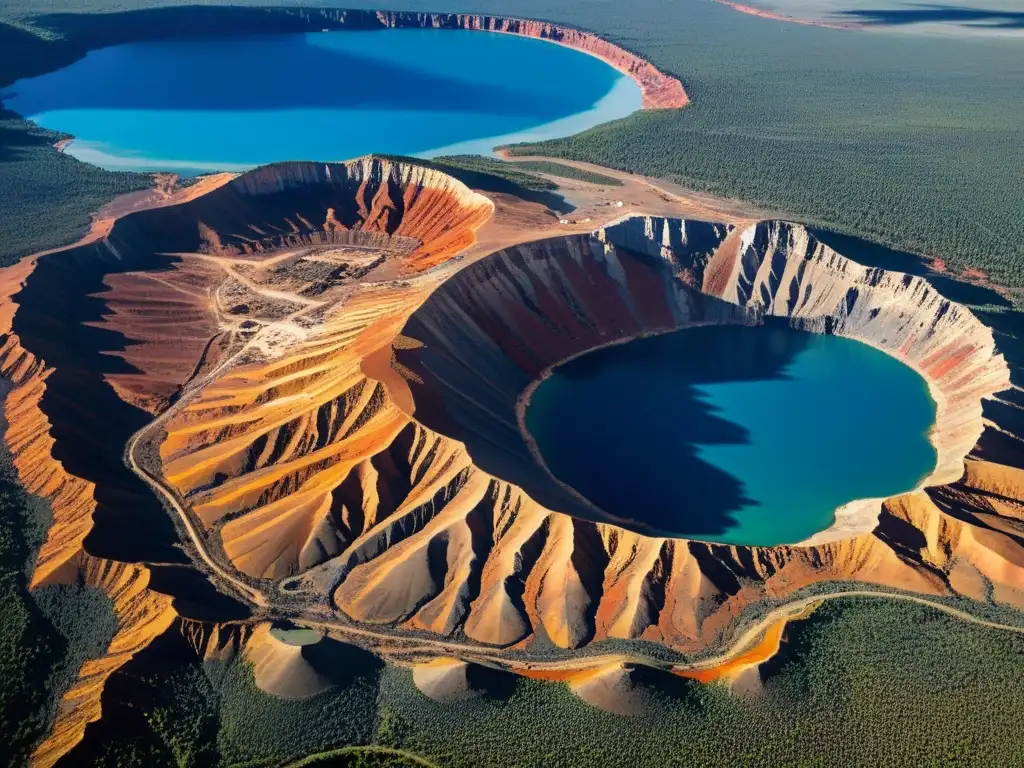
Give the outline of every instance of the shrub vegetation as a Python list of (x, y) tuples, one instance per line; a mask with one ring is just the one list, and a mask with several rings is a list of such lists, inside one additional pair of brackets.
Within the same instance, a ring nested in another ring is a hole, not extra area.
[(562, 163), (550, 161), (518, 161), (514, 164), (519, 168), (562, 178), (572, 179), (595, 184), (610, 186), (621, 186), (622, 182), (614, 177), (586, 170)]
[(661, 768), (665, 766), (901, 766), (1024, 765), (1024, 738), (1017, 723), (1024, 700), (1018, 681), (1024, 672), (1024, 635), (972, 624), (919, 604), (882, 598), (844, 598), (827, 601), (807, 619), (790, 626), (782, 654), (762, 667), (763, 691), (740, 695), (721, 685), (684, 681), (669, 692), (655, 693), (655, 709), (642, 717), (621, 717), (593, 708), (574, 696), (565, 685), (517, 679), (512, 688), (462, 701), (433, 702), (418, 692), (407, 669), (391, 667), (352, 679), (330, 691), (298, 702), (279, 698), (256, 689), (247, 663), (203, 664), (168, 649), (165, 637), (115, 675), (104, 699), (104, 719), (90, 728), (84, 748), (68, 756), (83, 764), (134, 766), (296, 766), (494, 768)]
[(562, 686), (521, 679), (508, 700), (478, 699), (440, 704), (417, 694), (405, 669), (388, 669), (380, 696), (394, 711), (389, 743), (413, 751), (449, 768), (493, 768), (688, 766), (939, 766), (1024, 764), (1024, 738), (1016, 722), (1024, 697), (1017, 682), (1024, 671), (1024, 635), (978, 627), (917, 604), (885, 599), (861, 598), (829, 601), (791, 631), (793, 638), (781, 659), (773, 663), (762, 693), (743, 698), (720, 686), (691, 684), (684, 695), (664, 698), (657, 712), (637, 719), (612, 715), (586, 705)]
[[(519, 152), (570, 158), (671, 179), (696, 189), (743, 199), (805, 222), (945, 260), (951, 268), (977, 267), (1004, 285), (1024, 287), (1024, 218), (1018, 214), (1024, 195), (1024, 98), (1024, 63), (1013, 40), (873, 34), (779, 23), (747, 16), (715, 3), (638, 0), (625, 13), (619, 4), (582, 3), (577, 0), (519, 0), (514, 9), (495, 0), (455, 1), (447, 9), (543, 18), (588, 28), (646, 57), (662, 69), (681, 77), (693, 102), (684, 110), (646, 111), (569, 138), (517, 148)], [(187, 31), (191, 14), (203, 12), (201, 29), (224, 32), (300, 28), (302, 19), (239, 9), (184, 9), (153, 18), (125, 14), (99, 19), (62, 12), (157, 7), (156, 0), (0, 0), (0, 13), (22, 20), (7, 28), (3, 61), (0, 82), (65, 63), (95, 45)], [(7, 259), (42, 244), (64, 241), (84, 227), (86, 213), (101, 196), (146, 183), (136, 175), (95, 177), (43, 148), (49, 159), (1, 176), (29, 200), (28, 216), (2, 227)], [(436, 10), (427, 0), (394, 0), (395, 9)], [(19, 125), (15, 146), (35, 145)], [(17, 195), (0, 199), (7, 219)], [(61, 197), (71, 201), (55, 216)]]

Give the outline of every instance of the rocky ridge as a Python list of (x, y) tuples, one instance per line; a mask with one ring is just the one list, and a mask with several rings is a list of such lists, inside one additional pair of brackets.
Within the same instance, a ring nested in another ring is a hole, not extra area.
[[(651, 640), (678, 657), (702, 657), (742, 639), (754, 616), (840, 582), (927, 596), (960, 596), (1009, 610), (1024, 609), (1024, 471), (1019, 454), (974, 448), (994, 428), (982, 418), (982, 401), (1008, 385), (1007, 369), (986, 326), (920, 279), (855, 265), (794, 224), (772, 221), (738, 227), (728, 223), (636, 216), (589, 234), (563, 235), (483, 252), (472, 246), (496, 213), (491, 201), (432, 169), (372, 158), (345, 164), (285, 164), (257, 170), (180, 206), (128, 215), (102, 240), (5, 270), (2, 364), (16, 386), (5, 405), (11, 424), (6, 436), (25, 487), (51, 500), (55, 520), (37, 564), (34, 584), (86, 577), (115, 597), (122, 629), (97, 667), (82, 670), (73, 698), (94, 697), (60, 721), (36, 762), (48, 765), (72, 746), (97, 711), (104, 680), (151, 637), (175, 625), (189, 632), (201, 654), (246, 652), (267, 687), (294, 696), (289, 668), (317, 689), (326, 684), (322, 670), (306, 667), (314, 652), (286, 645), (262, 628), (221, 627), (210, 613), (184, 621), (188, 601), (167, 573), (183, 534), (121, 460), (124, 447), (138, 430), (130, 455), (166, 488), (196, 532), (186, 543), (196, 568), (225, 590), (224, 575), (264, 598), (253, 625), (273, 614), (405, 664), (447, 658), (418, 675), (429, 691), (465, 693), (466, 664), (484, 663), (547, 679), (573, 680), (580, 694), (602, 702), (610, 691), (634, 689), (637, 662), (688, 675), (693, 665), (603, 652), (601, 641)], [(737, 547), (666, 538), (608, 518), (567, 493), (535, 462), (517, 418), (522, 395), (545, 369), (580, 351), (632, 337), (705, 322), (758, 323), (771, 315), (813, 332), (841, 333), (876, 345), (917, 368), (931, 385), (940, 409), (935, 437), (941, 461), (923, 490), (863, 506), (822, 539), (787, 547)], [(159, 318), (187, 310), (189, 332), (176, 360), (167, 361)], [(54, 317), (52, 296), (74, 310)], [(90, 413), (72, 406), (86, 397)]]
[(377, 13), (377, 18), (388, 28), (430, 28), (479, 30), (511, 34), (547, 40), (594, 55), (636, 81), (643, 93), (643, 108), (648, 109), (682, 108), (690, 102), (680, 80), (664, 73), (643, 58), (590, 32), (554, 23), (510, 17), (467, 14), (448, 14), (382, 11)]
[(596, 56), (635, 81), (643, 91), (643, 109), (667, 109), (682, 108), (690, 102), (680, 79), (658, 69), (654, 64), (617, 44), (588, 31), (563, 24), (498, 15), (404, 11), (373, 11), (357, 9), (304, 8), (300, 9), (283, 9), (284, 13), (301, 18), (312, 28), (340, 29), (417, 28), (477, 30), (509, 34), (546, 40)]

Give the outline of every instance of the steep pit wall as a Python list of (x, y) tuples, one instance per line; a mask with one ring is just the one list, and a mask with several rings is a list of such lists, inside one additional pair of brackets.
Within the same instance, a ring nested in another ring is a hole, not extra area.
[(364, 286), (321, 328), (267, 362), (236, 368), (212, 382), (170, 425), (161, 450), (166, 478), (186, 499), (226, 564), (249, 577), (272, 579), (323, 617), (333, 609), (352, 621), (400, 636), (406, 631), (426, 632), (520, 655), (507, 662), (519, 672), (534, 669), (531, 643), (540, 637), (558, 649), (574, 649), (605, 639), (646, 639), (689, 654), (728, 644), (752, 605), (782, 602), (799, 590), (833, 581), (858, 582), (929, 595), (970, 594), (979, 580), (993, 583), (997, 602), (1024, 606), (1020, 544), (996, 527), (1014, 508), (965, 488), (957, 504), (989, 509), (992, 528), (952, 519), (921, 492), (887, 502), (874, 529), (827, 544), (768, 548), (730, 547), (643, 534), (605, 521), (538, 471), (516, 422), (517, 397), (545, 368), (582, 349), (697, 322), (756, 322), (762, 317), (745, 306), (699, 290), (709, 276), (730, 275), (720, 254), (739, 253), (740, 236), (722, 224), (635, 218), (596, 236), (561, 237), (506, 249), (458, 269), (429, 270), (400, 281)]
[[(920, 483), (922, 488), (957, 482), (964, 473), (964, 459), (979, 441), (984, 429), (982, 401), (1010, 387), (1009, 367), (995, 346), (992, 331), (964, 307), (946, 299), (922, 278), (859, 265), (816, 240), (804, 227), (780, 222), (765, 222), (737, 234), (709, 263), (703, 277), (703, 289), (760, 316), (788, 317), (791, 327), (817, 333), (828, 333), (852, 338), (874, 346), (912, 367), (925, 379), (936, 405), (936, 421), (930, 436), (938, 455), (936, 469)], [(868, 500), (839, 509), (835, 524), (806, 543), (833, 540), (874, 528), (879, 500)]]
[[(475, 230), (493, 214), (492, 202), (439, 171), (413, 164), (367, 159), (342, 165), (289, 164), (258, 169), (240, 177), (233, 186), (245, 201), (244, 219), (227, 226), (212, 223), (240, 211), (238, 200), (211, 199), (201, 221), (216, 233), (202, 247), (228, 258), (255, 250), (253, 241), (233, 233), (301, 228), (302, 232), (259, 242), (266, 249), (331, 242), (352, 228), (383, 233), (417, 244), (398, 258), (393, 271), (402, 281), (351, 285), (339, 305), (323, 306), (305, 329), (275, 343), (273, 327), (255, 338), (254, 347), (262, 342), (266, 359), (238, 365), (210, 382), (196, 398), (168, 421), (159, 449), (164, 477), (189, 505), (212, 545), (234, 567), (250, 577), (282, 577), (307, 569), (338, 553), (343, 543), (392, 509), (410, 485), (398, 470), (372, 458), (396, 445), (394, 461), (407, 472), (409, 420), (386, 400), (383, 385), (367, 380), (360, 369), (363, 358), (389, 346), (411, 306), (426, 298), (435, 280), (413, 278), (457, 257), (475, 241)], [(269, 213), (286, 204), (296, 213), (284, 215), (274, 227), (265, 224)]]
[(491, 203), (438, 172), (369, 158), (345, 165), (279, 165), (209, 191), (199, 182), (196, 196), (184, 193), (181, 204), (133, 213), (99, 229), (77, 246), (33, 257), (2, 271), (0, 278), (0, 371), (15, 384), (4, 405), (9, 427), (4, 434), (25, 489), (48, 500), (54, 516), (35, 564), (31, 586), (80, 580), (105, 592), (113, 601), (119, 629), (105, 654), (84, 664), (63, 700), (58, 718), (33, 763), (50, 766), (80, 740), (86, 725), (100, 717), (100, 697), (107, 678), (169, 626), (177, 614), (239, 618), (247, 613), (219, 596), (201, 574), (189, 570), (172, 521), (148, 487), (125, 466), (123, 453), (130, 436), (170, 403), (194, 375), (215, 366), (232, 345), (222, 329), (216, 292), (225, 275), (218, 261), (288, 246), (350, 244), (352, 231), (386, 240), (393, 234), (410, 248), (402, 267), (413, 272), (448, 258), (474, 240), (451, 223), (484, 221), (491, 213)]
[[(151, 376), (165, 387), (174, 376), (156, 366), (152, 321), (131, 332), (133, 311), (145, 308), (131, 270), (182, 286), (191, 259), (228, 266), (285, 249), (339, 245), (356, 229), (421, 243), (401, 255), (391, 275), (346, 286), (341, 298), (288, 338), (215, 371), (148, 438), (152, 468), (181, 500), (217, 567), (259, 587), (270, 606), (347, 642), (365, 642), (386, 655), (406, 641), (427, 649), (434, 634), (450, 656), (454, 642), (521, 673), (562, 675), (580, 657), (573, 650), (604, 639), (647, 640), (686, 654), (709, 654), (735, 641), (758, 611), (837, 581), (1024, 607), (1024, 555), (1013, 525), (1022, 517), (1020, 480), (1002, 468), (973, 461), (964, 481), (886, 500), (874, 529), (830, 543), (772, 548), (731, 547), (650, 535), (605, 520), (538, 470), (516, 421), (519, 396), (546, 368), (584, 349), (699, 322), (759, 322), (769, 311), (809, 323), (824, 314), (854, 318), (860, 300), (870, 328), (872, 310), (927, 294), (926, 285), (900, 294), (901, 279), (862, 275), (863, 289), (823, 290), (844, 275), (817, 246), (799, 250), (799, 228), (771, 221), (738, 233), (721, 223), (635, 218), (591, 236), (564, 237), (516, 246), (471, 263), (466, 250), (494, 207), (441, 173), (369, 158), (342, 165), (286, 164), (256, 171), (185, 206), (124, 218), (98, 250), (67, 261), (64, 269), (97, 268), (103, 279), (58, 272), (56, 262), (26, 282), (3, 318), (22, 325), (30, 350), (11, 332), (4, 364), (40, 387), (71, 393), (50, 371), (77, 370), (86, 385), (141, 397)], [(97, 331), (70, 350), (60, 336), (83, 317), (46, 318), (47, 286), (74, 294), (70, 306), (88, 306)], [(45, 453), (74, 452), (77, 439), (61, 427), (66, 411), (48, 407), (38, 432), (57, 421)], [(111, 480), (79, 457), (59, 466), (81, 471), (87, 498)], [(938, 301), (929, 339), (956, 308)], [(126, 361), (133, 365), (134, 387), (118, 386)], [(349, 634), (350, 622), (381, 635)], [(97, 429), (114, 442), (125, 435)]]
[(416, 421), (465, 444), (477, 467), (522, 489), (542, 506), (593, 521), (614, 522), (652, 536), (662, 533), (635, 521), (617, 519), (596, 508), (541, 469), (521, 424), (520, 404), (535, 382), (556, 364), (586, 350), (638, 336), (699, 323), (744, 322), (743, 309), (691, 289), (676, 274), (710, 258), (729, 231), (726, 225), (686, 221), (663, 222), (658, 236), (675, 248), (672, 261), (623, 248), (610, 248), (589, 235), (553, 238), (502, 250), (465, 269), (442, 285), (410, 319), (403, 333), (421, 346), (396, 352), (397, 360), (416, 375), (410, 385)]
[(467, 14), (449, 14), (383, 11), (375, 13), (381, 23), (388, 28), (429, 28), (479, 30), (510, 34), (547, 40), (596, 56), (635, 81), (641, 87), (644, 109), (682, 108), (690, 102), (680, 80), (661, 71), (641, 57), (590, 32), (554, 23), (510, 17)]
[[(412, 315), (393, 344), (389, 368), (363, 363), (369, 377), (387, 383), (387, 403), (409, 413), (416, 427), (397, 446), (370, 459), (407, 481), (406, 493), (356, 535), (337, 536), (336, 554), (288, 583), (298, 592), (311, 595), (330, 589), (334, 607), (358, 622), (450, 635), (460, 629), (469, 640), (524, 652), (539, 635), (561, 648), (577, 648), (605, 638), (644, 638), (687, 653), (700, 653), (727, 640), (750, 607), (762, 601), (782, 602), (799, 590), (833, 581), (854, 582), (929, 595), (960, 594), (986, 600), (976, 586), (991, 583), (996, 603), (1024, 607), (1023, 551), (1009, 530), (1020, 511), (1019, 490), (1005, 490), (1006, 501), (964, 487), (938, 505), (921, 491), (874, 504), (859, 530), (836, 530), (830, 541), (766, 548), (716, 545), (652, 535), (615, 524), (556, 484), (535, 462), (516, 418), (523, 393), (551, 365), (588, 348), (701, 323), (757, 323), (771, 310), (802, 328), (817, 316), (816, 305), (839, 318), (839, 307), (824, 300), (851, 275), (859, 275), (859, 291), (839, 290), (842, 313), (877, 319), (879, 328), (923, 327), (936, 345), (950, 332), (945, 321), (975, 333), (978, 356), (953, 356), (967, 361), (966, 380), (983, 380), (990, 392), (1005, 385), (1005, 368), (993, 349), (991, 334), (920, 281), (864, 269), (808, 243), (803, 228), (771, 221), (738, 232), (714, 223), (635, 218), (591, 236), (560, 237), (508, 248), (471, 264), (440, 285)], [(375, 495), (365, 495), (367, 476), (374, 494), (384, 487), (373, 472), (363, 476), (363, 507), (376, 511)], [(905, 310), (915, 318), (900, 325), (896, 301), (919, 300)], [(530, 675), (537, 667), (520, 659), (509, 666)], [(920, 327), (922, 307), (936, 312), (932, 323)], [(706, 284), (718, 286), (719, 296), (699, 289)], [(978, 509), (956, 520), (957, 510)], [(786, 305), (772, 296), (792, 296)]]
[[(213, 365), (232, 342), (222, 334), (216, 292), (225, 272), (198, 254), (225, 260), (279, 248), (347, 242), (351, 230), (397, 236), (417, 246), (404, 257), (400, 271), (416, 272), (448, 259), (473, 242), (473, 227), (490, 217), (493, 205), (446, 175), (424, 167), (368, 158), (346, 164), (282, 164), (261, 168), (180, 205), (136, 212), (119, 219), (102, 239), (26, 261), (6, 270), (0, 362), (3, 372), (18, 384), (5, 404), (11, 426), (8, 437), (21, 476), (33, 492), (46, 496), (54, 505), (54, 520), (40, 554), (33, 583), (61, 578), (61, 568), (75, 558), (90, 535), (93, 554), (117, 559), (183, 562), (170, 521), (148, 488), (124, 465), (122, 454), (129, 437), (163, 409), (194, 374)], [(125, 548), (119, 532), (141, 524), (151, 533)]]
[[(549, 474), (523, 425), (523, 412), (533, 387), (553, 366), (589, 350), (644, 335), (700, 325), (727, 323), (758, 324), (768, 317), (786, 318), (795, 329), (850, 337), (875, 346), (915, 368), (927, 381), (938, 408), (932, 438), (938, 453), (937, 466), (921, 486), (955, 483), (964, 472), (963, 460), (983, 432), (981, 400), (1009, 386), (1008, 368), (996, 351), (991, 331), (966, 309), (943, 298), (922, 279), (857, 265), (819, 242), (803, 226), (771, 221), (728, 233), (724, 225), (636, 217), (591, 235), (536, 242), (503, 251), (467, 268), (437, 290), (412, 317), (403, 332), (420, 345), (396, 356), (423, 383), (410, 382), (416, 420), (464, 443), (477, 466), (520, 487), (546, 507), (587, 519), (613, 522), (648, 535), (665, 535), (649, 526), (605, 514)], [(835, 524), (802, 544), (837, 541), (874, 530), (882, 499), (853, 502), (837, 511)]]

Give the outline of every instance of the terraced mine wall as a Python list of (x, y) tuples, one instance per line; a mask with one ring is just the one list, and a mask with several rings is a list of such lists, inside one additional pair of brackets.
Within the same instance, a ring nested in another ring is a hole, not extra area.
[[(22, 263), (2, 273), (2, 371), (16, 383), (6, 403), (9, 442), (22, 483), (51, 502), (54, 518), (33, 583), (79, 578), (112, 596), (119, 627), (105, 655), (83, 666), (50, 739), (37, 751), (36, 765), (51, 765), (100, 714), (100, 695), (108, 678), (174, 628), (183, 630), (199, 656), (221, 659), (240, 652), (258, 667), (263, 688), (292, 697), (328, 684), (314, 657), (343, 641), (406, 665), (459, 656), (419, 671), (420, 684), (436, 696), (466, 689), (477, 661), (543, 679), (568, 681), (579, 696), (602, 706), (616, 705), (602, 690), (630, 689), (636, 660), (675, 674), (695, 676), (693, 662), (744, 641), (770, 640), (792, 602), (799, 611), (819, 594), (859, 588), (968, 600), (1007, 611), (1024, 609), (1024, 553), (1019, 538), (1024, 472), (1008, 450), (964, 459), (983, 427), (981, 401), (1008, 384), (1007, 371), (987, 328), (920, 279), (859, 266), (819, 242), (800, 226), (774, 220), (736, 229), (721, 223), (635, 216), (587, 235), (560, 236), (479, 254), (476, 230), (496, 222), (488, 237), (508, 225), (491, 201), (432, 168), (371, 158), (344, 164), (287, 163), (257, 170), (180, 205), (131, 214), (95, 243)], [(552, 364), (594, 347), (702, 323), (768, 322), (863, 339), (916, 367), (928, 380), (941, 410), (935, 436), (941, 460), (926, 489), (877, 502), (831, 531), (828, 540), (778, 547), (727, 546), (665, 537), (604, 516), (557, 484), (537, 465), (518, 420), (525, 392)], [(295, 273), (259, 283), (298, 251), (322, 252), (354, 242), (388, 249), (389, 269), (316, 294), (324, 306), (291, 308), (302, 296)], [(190, 521), (189, 551), (194, 568), (121, 562), (113, 556), (139, 558), (157, 504), (138, 495), (159, 490), (175, 500), (174, 519)], [(237, 316), (217, 298), (224, 285), (261, 287), (266, 313)], [(269, 614), (326, 637), (324, 648), (296, 650), (264, 626)], [(255, 613), (246, 627), (221, 623), (239, 618), (182, 573), (228, 593), (245, 593)], [(135, 426), (150, 419), (126, 458), (154, 483), (148, 490), (115, 467)], [(306, 681), (302, 692), (284, 684), (292, 672)], [(99, 544), (126, 548), (91, 552)]]
[[(369, 161), (345, 166), (283, 164), (263, 168), (192, 202), (164, 210), (143, 211), (120, 219), (106, 239), (38, 258), (11, 299), (13, 313), (1, 353), (4, 371), (21, 381), (39, 377), (37, 405), (54, 445), (47, 452), (72, 475), (93, 485), (92, 500), (80, 500), (73, 515), (66, 509), (44, 547), (37, 568), (37, 580), (44, 581), (74, 555), (89, 534), (92, 554), (128, 561), (186, 562), (173, 546), (177, 539), (169, 519), (148, 488), (124, 465), (122, 454), (129, 437), (175, 399), (181, 387), (199, 367), (214, 365), (225, 351), (208, 293), (223, 277), (205, 261), (166, 255), (198, 253), (227, 257), (291, 247), (349, 242), (353, 228), (386, 236), (396, 231), (405, 216), (405, 227), (420, 227), (421, 237), (405, 237), (407, 249), (422, 243), (422, 235), (437, 227), (434, 248), (462, 248), (464, 235), (446, 231), (450, 222), (422, 215), (435, 175), (442, 193), (468, 194), (464, 187), (434, 171), (416, 166), (397, 167), (386, 161)], [(149, 531), (124, 549), (122, 531), (142, 525)], [(416, 257), (425, 268), (439, 253), (422, 248)]]
[(611, 517), (561, 485), (540, 467), (521, 422), (523, 401), (533, 385), (549, 368), (586, 350), (651, 333), (703, 323), (739, 323), (747, 321), (746, 310), (715, 297), (704, 295), (676, 278), (677, 273), (709, 259), (728, 234), (728, 226), (704, 222), (633, 219), (613, 230), (625, 241), (632, 241), (631, 229), (643, 220), (660, 227), (672, 260), (666, 260), (657, 249), (653, 256), (638, 249), (607, 246), (590, 235), (555, 238), (505, 249), (469, 267), (444, 283), (411, 318), (403, 333), (423, 346), (396, 352), (398, 361), (416, 375), (411, 387), (415, 419), (427, 427), (463, 442), (478, 467), (519, 487), (545, 507), (595, 521), (618, 522), (643, 533), (658, 535), (658, 531)]
[[(728, 232), (725, 225), (636, 217), (594, 235), (543, 241), (502, 251), (470, 267), (443, 285), (412, 317), (405, 333), (423, 344), (397, 356), (424, 384), (411, 384), (417, 421), (464, 442), (479, 467), (522, 487), (545, 506), (595, 520), (603, 515), (544, 470), (523, 424), (523, 412), (533, 385), (554, 366), (587, 350), (645, 335), (699, 325), (730, 323), (757, 324), (776, 317), (801, 330), (847, 336), (876, 346), (915, 368), (927, 380), (937, 405), (937, 421), (932, 437), (939, 454), (938, 465), (923, 485), (953, 483), (963, 474), (963, 460), (983, 432), (981, 399), (1010, 386), (1006, 364), (996, 352), (991, 331), (963, 308), (944, 299), (922, 279), (860, 267), (820, 243), (803, 226), (767, 221), (745, 230)], [(881, 500), (866, 500), (840, 509), (835, 525), (807, 543), (844, 539), (874, 529)], [(652, 536), (661, 534), (630, 520), (612, 520)]]
[[(981, 400), (1008, 386), (1008, 372), (988, 330), (966, 310), (940, 297), (924, 280), (857, 265), (824, 246), (799, 225), (769, 221), (738, 230), (720, 224), (637, 217), (592, 235), (554, 238), (505, 249), (468, 266), (436, 288), (406, 323), (394, 348), (391, 376), (372, 374), (387, 382), (388, 394), (419, 426), (397, 452), (409, 457), (409, 491), (389, 515), (335, 540), (330, 549), (339, 553), (292, 581), (298, 591), (331, 588), (333, 605), (355, 621), (465, 637), (520, 652), (539, 635), (565, 649), (613, 638), (648, 638), (685, 652), (712, 647), (751, 606), (839, 580), (933, 595), (960, 594), (978, 598), (982, 583), (992, 584), (996, 603), (1024, 606), (1020, 545), (1000, 531), (1020, 505), (981, 501), (1001, 481), (1001, 494), (1019, 495), (1019, 471), (969, 461), (964, 479), (964, 456), (982, 432)], [(610, 521), (555, 484), (535, 462), (517, 418), (522, 396), (547, 368), (588, 348), (703, 323), (759, 323), (774, 319), (805, 330), (847, 335), (874, 344), (917, 368), (929, 382), (940, 406), (934, 439), (941, 457), (928, 489), (852, 507), (822, 536), (798, 546), (762, 547), (723, 546), (662, 537), (629, 521)], [(975, 527), (977, 515), (955, 510), (989, 508), (993, 527)], [(389, 458), (386, 464), (401, 475), (406, 470)]]
[(677, 108), (685, 107), (689, 99), (679, 79), (662, 71), (638, 55), (587, 31), (564, 25), (505, 16), (361, 10), (332, 8), (217, 8), (190, 7), (148, 10), (109, 14), (58, 14), (42, 16), (35, 21), (39, 26), (59, 31), (63, 39), (53, 44), (43, 45), (27, 39), (24, 60), (9, 79), (14, 79), (42, 73), (65, 65), (85, 55), (88, 50), (128, 42), (176, 37), (217, 36), (334, 30), (368, 30), (392, 28), (420, 28), (482, 30), (543, 39), (596, 56), (637, 82), (642, 91), (644, 109)]
[[(459, 217), (437, 203), (466, 202), (469, 220), (485, 220), (492, 205), (449, 177), (425, 167), (368, 159), (345, 165), (277, 165), (228, 184), (181, 205), (135, 213), (119, 219), (106, 235), (82, 245), (28, 259), (4, 272), (0, 335), (0, 366), (14, 386), (5, 403), (8, 443), (25, 489), (50, 501), (54, 516), (32, 573), (31, 586), (79, 581), (103, 591), (114, 603), (118, 629), (104, 656), (86, 663), (62, 699), (61, 712), (49, 738), (37, 749), (34, 765), (50, 765), (79, 741), (87, 723), (100, 717), (100, 695), (107, 678), (183, 616), (205, 621), (235, 621), (249, 617), (249, 609), (220, 592), (186, 555), (172, 518), (147, 484), (124, 464), (130, 437), (176, 400), (185, 385), (219, 365), (237, 341), (221, 327), (216, 289), (226, 280), (220, 260), (293, 248), (392, 248), (412, 270), (425, 268), (472, 242), (472, 236), (452, 226)], [(424, 237), (431, 237), (433, 248), (424, 248)]]

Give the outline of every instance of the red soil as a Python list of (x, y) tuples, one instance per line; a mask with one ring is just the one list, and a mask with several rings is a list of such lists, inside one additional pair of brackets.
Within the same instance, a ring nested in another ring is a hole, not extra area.
[(643, 58), (589, 32), (546, 22), (508, 17), (459, 14), (430, 14), (406, 12), (379, 12), (377, 16), (381, 23), (390, 28), (422, 27), (455, 28), (490, 31), (543, 39), (594, 55), (630, 77), (640, 86), (643, 94), (644, 109), (681, 108), (690, 102), (680, 80), (665, 73)]

